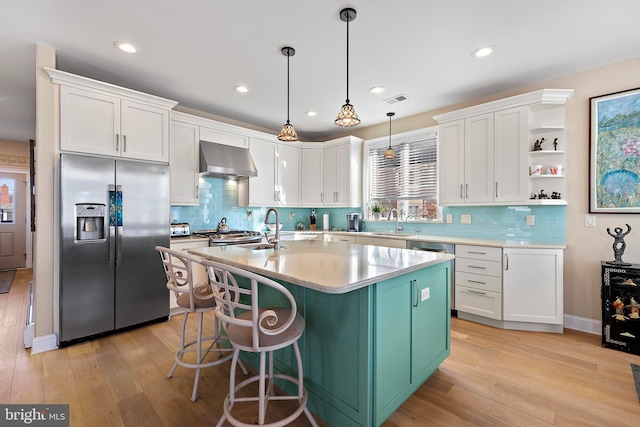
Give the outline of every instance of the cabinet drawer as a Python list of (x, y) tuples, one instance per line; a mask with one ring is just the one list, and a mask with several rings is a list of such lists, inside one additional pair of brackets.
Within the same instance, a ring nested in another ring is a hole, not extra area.
[(493, 261), (463, 258), (456, 257), (455, 267), (456, 273), (463, 272), (488, 276), (502, 277), (502, 263)]
[(502, 249), (493, 247), (474, 246), (466, 245), (456, 245), (455, 249), (455, 253), (456, 257), (478, 259), (499, 262), (501, 262), (502, 256)]
[(456, 271), (455, 280), (455, 285), (478, 289), (483, 291), (502, 292), (502, 282), (500, 277), (476, 274), (460, 271)]
[(456, 309), (460, 312), (464, 312), (497, 320), (501, 320), (502, 316), (502, 294), (497, 292), (483, 291), (463, 286), (456, 286), (455, 295), (455, 299)]

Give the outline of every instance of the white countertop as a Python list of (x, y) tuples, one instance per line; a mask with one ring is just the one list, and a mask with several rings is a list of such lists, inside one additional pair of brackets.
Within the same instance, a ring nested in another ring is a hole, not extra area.
[(453, 255), (431, 252), (335, 242), (326, 242), (319, 240), (282, 241), (283, 248), (278, 252), (272, 249), (254, 250), (246, 248), (255, 245), (233, 245), (190, 249), (190, 253), (212, 260), (225, 263), (270, 277), (299, 285), (322, 292), (334, 294), (345, 293), (403, 274), (453, 259)]
[(494, 240), (474, 239), (459, 237), (448, 237), (440, 236), (420, 235), (405, 233), (396, 234), (381, 232), (356, 232), (334, 231), (324, 231), (324, 233), (340, 235), (354, 236), (366, 236), (383, 238), (407, 240), (414, 241), (435, 242), (455, 244), (473, 245), (490, 247), (511, 248), (551, 249), (566, 249), (566, 244), (531, 243), (526, 241), (510, 240)]

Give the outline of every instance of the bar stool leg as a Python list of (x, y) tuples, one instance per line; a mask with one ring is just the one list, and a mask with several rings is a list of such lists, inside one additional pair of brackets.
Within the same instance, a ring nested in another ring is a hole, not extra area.
[[(183, 357), (184, 353), (184, 340), (187, 321), (188, 313), (184, 313), (183, 318), (181, 336), (181, 341), (180, 348), (176, 356), (177, 359), (181, 359)], [(177, 360), (168, 374), (167, 373), (167, 378), (172, 378), (173, 375), (178, 366)]]

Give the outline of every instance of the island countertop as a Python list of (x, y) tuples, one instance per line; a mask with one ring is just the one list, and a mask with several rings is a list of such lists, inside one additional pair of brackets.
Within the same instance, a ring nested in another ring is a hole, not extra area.
[(282, 249), (276, 252), (272, 249), (252, 250), (257, 245), (233, 245), (190, 249), (188, 252), (201, 257), (224, 263), (269, 277), (281, 280), (329, 294), (339, 294), (348, 292), (413, 271), (453, 259), (453, 255), (434, 252), (352, 244), (341, 242), (327, 242), (315, 240), (282, 241)]

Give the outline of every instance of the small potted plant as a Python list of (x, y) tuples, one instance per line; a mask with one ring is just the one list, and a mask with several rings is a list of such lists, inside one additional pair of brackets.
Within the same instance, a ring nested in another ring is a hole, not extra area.
[(383, 208), (382, 203), (379, 201), (372, 201), (370, 205), (370, 207), (372, 214), (374, 220), (380, 220)]

